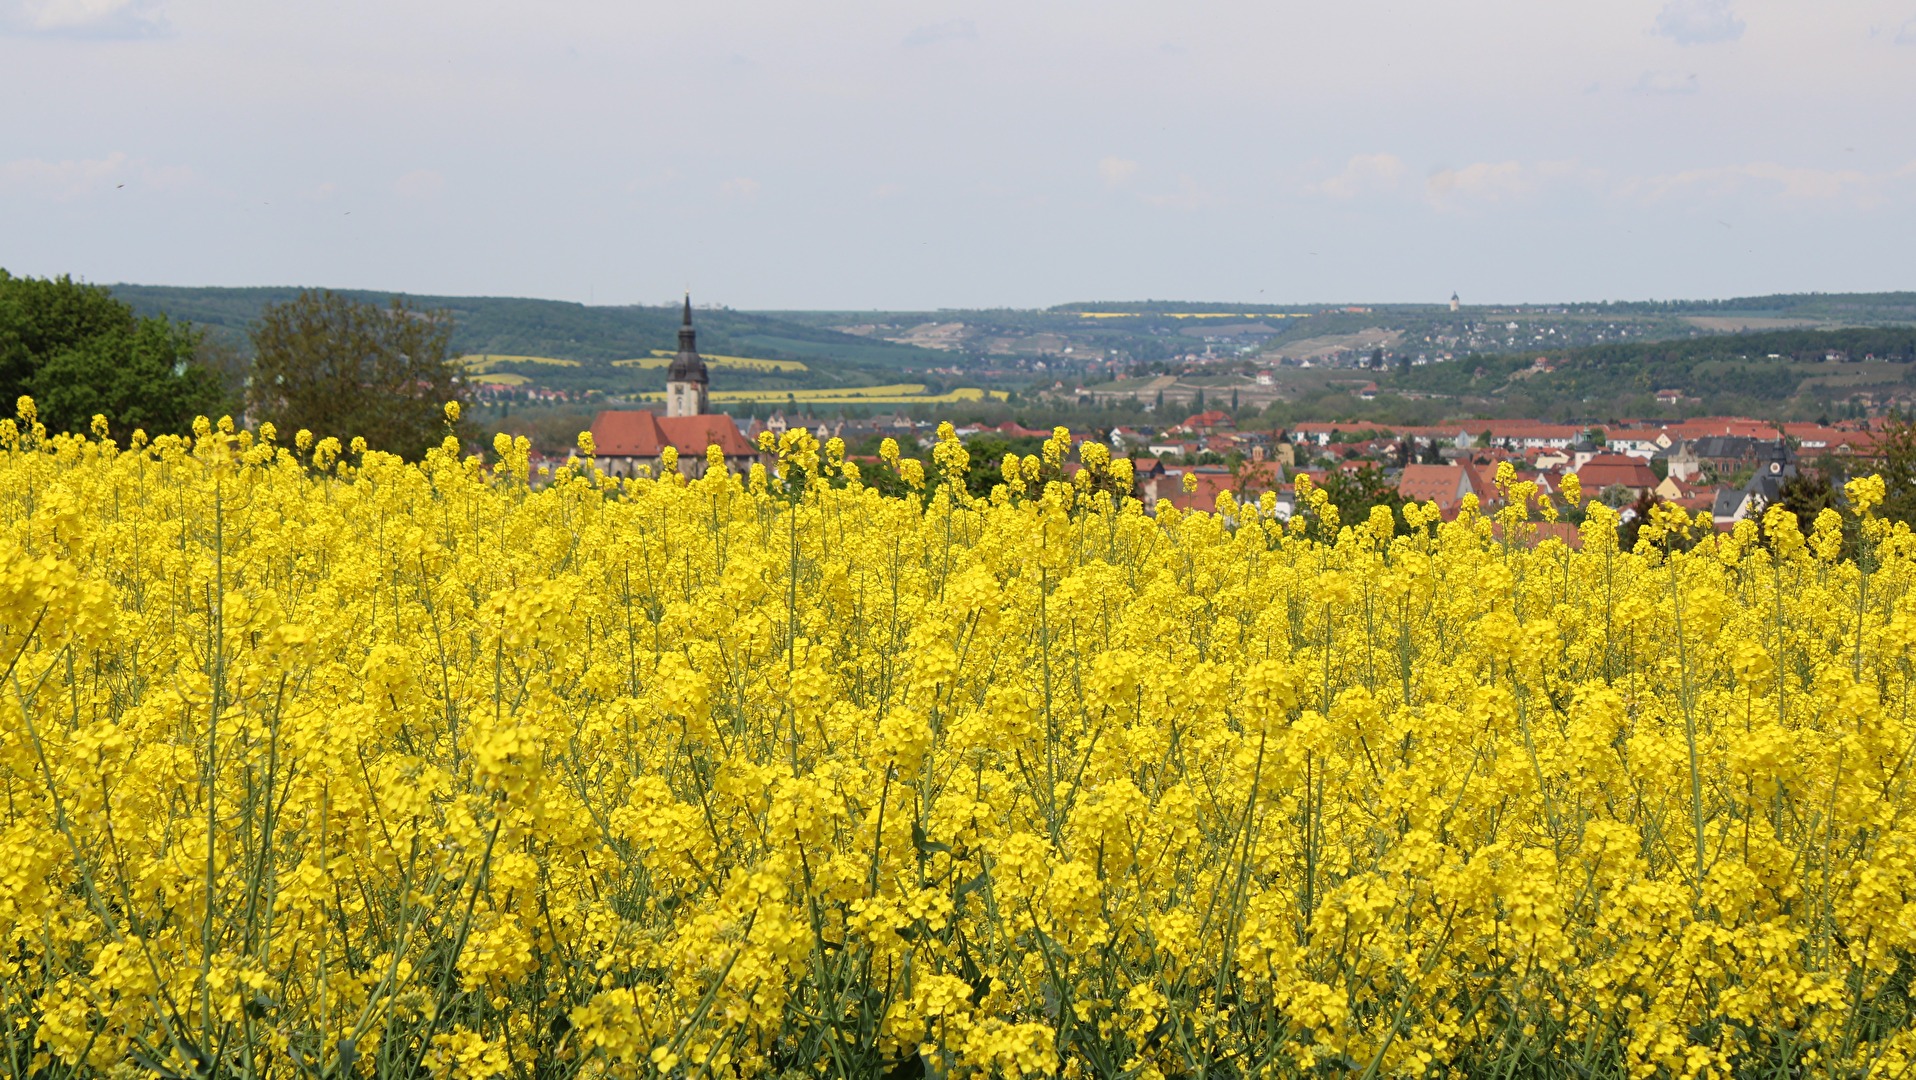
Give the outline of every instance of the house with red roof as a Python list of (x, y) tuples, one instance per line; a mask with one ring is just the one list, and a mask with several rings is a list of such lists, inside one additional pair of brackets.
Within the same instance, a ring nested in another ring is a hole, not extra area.
[(1434, 502), (1447, 516), (1456, 512), (1466, 494), (1477, 494), (1482, 497), (1476, 486), (1478, 482), (1471, 469), (1455, 464), (1445, 465), (1410, 464), (1404, 467), (1398, 481), (1397, 492), (1407, 500), (1421, 503)]
[(1654, 440), (1660, 447), (1666, 449), (1682, 440), (1691, 440), (1713, 436), (1730, 436), (1773, 441), (1776, 437), (1776, 424), (1740, 417), (1701, 417), (1663, 425)]
[(641, 465), (655, 470), (658, 458), (669, 445), (679, 454), (679, 471), (691, 478), (703, 476), (707, 468), (707, 449), (714, 444), (720, 448), (728, 471), (743, 471), (760, 458), (757, 449), (746, 439), (731, 416), (717, 413), (666, 418), (648, 410), (608, 410), (598, 413), (591, 426), (598, 466), (611, 476), (636, 476)]
[(1594, 455), (1575, 470), (1583, 491), (1593, 496), (1613, 488), (1627, 489), (1632, 500), (1658, 487), (1659, 481), (1645, 459), (1625, 454), (1606, 453)]
[(1025, 427), (1014, 420), (1002, 422), (991, 430), (1007, 438), (1020, 438), (1018, 437), (1049, 439), (1053, 434), (1051, 430)]
[(1235, 423), (1229, 414), (1219, 410), (1209, 410), (1186, 418), (1172, 431), (1207, 435), (1219, 432), (1235, 431)]

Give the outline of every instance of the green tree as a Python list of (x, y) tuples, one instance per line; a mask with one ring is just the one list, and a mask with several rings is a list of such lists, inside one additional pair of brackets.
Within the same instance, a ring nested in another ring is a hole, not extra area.
[(85, 431), (95, 415), (104, 415), (114, 431), (186, 432), (197, 415), (218, 416), (232, 405), (221, 376), (199, 360), (205, 348), (204, 336), (189, 326), (158, 317), (142, 318), (103, 288), (74, 282), (67, 276), (49, 279), (17, 278), (0, 269), (0, 400), (9, 404), (22, 393), (34, 397), (41, 421), (52, 430)]
[(1891, 419), (1878, 434), (1872, 468), (1885, 482), (1886, 500), (1877, 512), (1885, 517), (1916, 525), (1916, 426), (1909, 419)]
[(253, 378), (249, 388), (249, 408), (256, 419), (272, 421), (284, 431), (302, 428), (343, 438), (363, 436), (373, 448), (416, 459), (444, 436), (443, 403), (467, 398), (467, 389), (448, 350), (453, 325), (447, 312), (415, 310), (398, 297), (386, 308), (316, 289), (287, 302), (266, 307), (251, 334), (255, 355)]
[(1400, 535), (1409, 532), (1400, 510), (1405, 500), (1396, 487), (1376, 465), (1366, 463), (1354, 472), (1334, 469), (1327, 475), (1322, 485), (1331, 503), (1337, 507), (1341, 525), (1358, 525), (1367, 520), (1371, 507), (1381, 505), (1391, 508), (1396, 531)]

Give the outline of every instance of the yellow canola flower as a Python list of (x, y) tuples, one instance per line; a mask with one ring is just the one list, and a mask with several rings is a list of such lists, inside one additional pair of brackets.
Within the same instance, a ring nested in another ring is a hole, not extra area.
[(527, 440), (498, 436), (490, 468), (448, 443), (416, 463), (301, 430), (290, 447), (208, 420), (195, 437), (38, 436), (24, 407), (0, 453), (0, 785), (0, 999), (14, 1061), (33, 1075), (177, 1074), (262, 1076), (869, 1076), (900, 1068), (952, 1076), (1231, 1075), (1251, 1061), (1275, 1074), (1492, 1075), (1523, 1057), (1595, 1076), (1904, 1075), (1915, 1064), (1904, 995), (1916, 946), (1916, 802), (1909, 785), (1916, 544), (1867, 477), (1804, 529), (1780, 506), (1729, 534), (1670, 509), (1642, 525), (1654, 542), (1620, 550), (1615, 513), (1592, 505), (1573, 545), (1517, 542), (1471, 508), (1447, 522), (1430, 503), (1347, 515), (1301, 476), (1293, 526), (1277, 523), (1274, 497), (1152, 517), (1112, 494), (1128, 463), (1084, 442), (1077, 483), (1058, 483), (1070, 433), (998, 467), (1019, 498), (958, 498), (968, 459), (948, 432), (925, 463), (880, 449), (906, 493), (866, 485), (838, 442), (790, 432), (742, 477), (708, 449), (704, 476), (607, 480), (567, 467), (534, 487)]

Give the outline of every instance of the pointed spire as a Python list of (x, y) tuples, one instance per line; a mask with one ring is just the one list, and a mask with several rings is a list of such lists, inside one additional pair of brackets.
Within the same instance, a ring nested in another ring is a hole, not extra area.
[(678, 331), (678, 352), (668, 371), (668, 378), (672, 381), (689, 381), (704, 383), (709, 381), (706, 366), (697, 351), (695, 330), (692, 324), (692, 311), (687, 292), (682, 309), (682, 324)]

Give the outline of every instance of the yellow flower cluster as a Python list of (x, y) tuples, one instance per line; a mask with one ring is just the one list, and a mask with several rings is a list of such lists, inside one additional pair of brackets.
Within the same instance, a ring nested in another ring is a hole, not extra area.
[[(1806, 538), (1781, 510), (1724, 536), (1661, 517), (1625, 552), (1607, 510), (1592, 507), (1579, 546), (1512, 541), (1521, 523), (1415, 513), (1404, 537), (1387, 514), (1303, 534), (1261, 514), (1145, 513), (1089, 483), (1053, 481), (973, 501), (888, 446), (875, 467), (910, 481), (886, 497), (829, 446), (788, 432), (774, 470), (611, 480), (578, 461), (529, 487), (525, 448), (502, 436), (490, 463), (449, 442), (417, 465), (329, 440), (202, 423), (192, 438), (48, 437), (27, 414), (0, 424), (0, 666), (0, 1030), (8, 1075), (531, 1077), (535, 1076), (1906, 1075), (1916, 1057), (1908, 994), (1916, 949), (1916, 720), (1910, 716), (1916, 539), (1868, 515), (1882, 488), (1863, 480)], [(932, 451), (937, 476), (969, 467), (950, 437)]]

